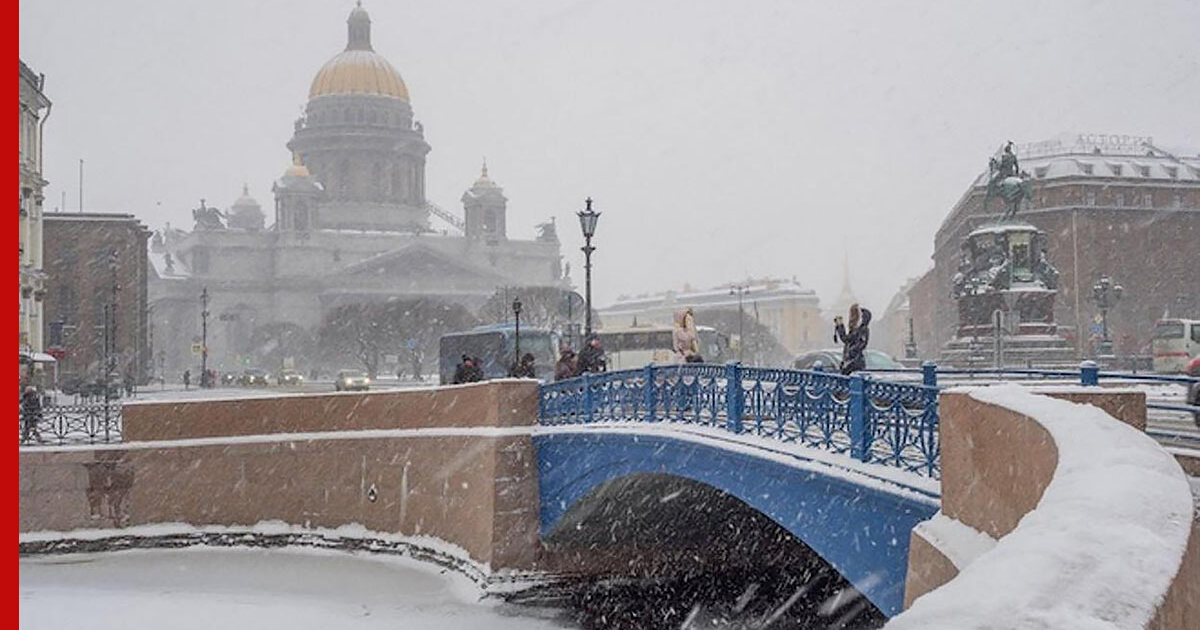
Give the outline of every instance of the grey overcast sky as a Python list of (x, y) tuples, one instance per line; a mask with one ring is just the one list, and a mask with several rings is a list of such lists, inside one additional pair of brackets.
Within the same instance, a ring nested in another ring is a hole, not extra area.
[[(573, 214), (590, 194), (602, 213), (595, 245), (595, 295), (601, 305), (626, 295), (691, 285), (705, 288), (751, 276), (794, 276), (830, 304), (840, 290), (842, 250), (849, 252), (851, 282), (860, 300), (880, 311), (904, 280), (929, 268), (934, 230), (1004, 140), (1025, 143), (1071, 132), (1149, 135), (1167, 147), (1200, 147), (1200, 1), (845, 2), (668, 0), (437, 0), (365, 0), (373, 22), (373, 44), (403, 75), (433, 150), (427, 162), (429, 199), (461, 213), (460, 196), (476, 177), (483, 156), (509, 198), (509, 236), (532, 238), (535, 224), (557, 216), (565, 259), (582, 286), (581, 237)], [(344, 47), (351, 0), (23, 0), (20, 4), (20, 57), (45, 79), (53, 105), (45, 140), (48, 207), (77, 208), (78, 160), (85, 159), (83, 191), (86, 210), (132, 212), (156, 230), (165, 223), (188, 228), (199, 198), (226, 209), (246, 184), (269, 212), (271, 183), (290, 162), (285, 146), (317, 69)]]

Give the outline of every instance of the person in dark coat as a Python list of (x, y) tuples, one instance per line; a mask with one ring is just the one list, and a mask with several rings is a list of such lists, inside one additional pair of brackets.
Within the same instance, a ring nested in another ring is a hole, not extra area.
[(871, 312), (855, 303), (851, 305), (849, 327), (845, 324), (840, 316), (835, 317), (834, 341), (844, 343), (841, 370), (842, 375), (847, 375), (866, 369), (865, 356), (865, 351), (869, 341), (869, 323), (871, 319)]
[(555, 372), (555, 380), (562, 380), (572, 378), (578, 375), (577, 369), (577, 358), (575, 352), (569, 347), (563, 346), (560, 351), (560, 357), (556, 363)]
[(471, 358), (471, 366), (468, 372), (467, 378), (467, 382), (480, 382), (485, 380), (485, 374), (483, 368), (483, 361), (477, 356)]
[(581, 374), (585, 372), (605, 372), (607, 360), (598, 337), (593, 336), (588, 339), (586, 346), (580, 352), (577, 359), (578, 373)]
[(460, 384), (472, 381), (467, 380), (470, 375), (470, 372), (473, 365), (472, 360), (467, 354), (462, 354), (460, 363), (456, 367), (452, 382), (454, 384)]
[(38, 426), (42, 418), (42, 408), (41, 395), (34, 386), (27, 386), (22, 394), (20, 404), (22, 432), (21, 437), (21, 443), (28, 443), (35, 440), (40, 443), (41, 438)]
[(187, 369), (183, 374), (183, 383), (185, 387), (185, 390), (189, 388), (190, 384), (191, 374), (190, 369)]
[(517, 378), (536, 378), (535, 359), (531, 353), (524, 353), (516, 365), (511, 369), (511, 376)]

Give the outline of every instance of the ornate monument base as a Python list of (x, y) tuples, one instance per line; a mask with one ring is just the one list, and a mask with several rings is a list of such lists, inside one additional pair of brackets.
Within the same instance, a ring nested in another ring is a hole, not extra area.
[(1077, 364), (1076, 349), (1059, 334), (1053, 316), (1058, 273), (1046, 258), (1044, 233), (1034, 226), (1013, 219), (979, 228), (970, 233), (963, 245), (963, 255), (959, 271), (954, 278), (953, 293), (958, 305), (958, 325), (955, 338), (948, 342), (942, 350), (940, 363), (959, 367), (1003, 366), (1008, 367), (1073, 367)]

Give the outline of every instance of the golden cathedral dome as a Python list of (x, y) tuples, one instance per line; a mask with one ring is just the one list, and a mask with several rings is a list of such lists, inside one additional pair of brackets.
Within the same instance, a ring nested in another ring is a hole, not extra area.
[(345, 50), (332, 58), (319, 70), (310, 87), (309, 98), (331, 95), (374, 95), (392, 97), (409, 102), (408, 90), (399, 73), (384, 57), (373, 50), (370, 41), (370, 17), (360, 3), (352, 11), (348, 19), (348, 42)]
[(384, 57), (372, 51), (348, 50), (339, 54), (326, 63), (316, 75), (310, 89), (309, 98), (328, 95), (359, 94), (389, 96), (409, 101), (408, 91), (400, 75)]

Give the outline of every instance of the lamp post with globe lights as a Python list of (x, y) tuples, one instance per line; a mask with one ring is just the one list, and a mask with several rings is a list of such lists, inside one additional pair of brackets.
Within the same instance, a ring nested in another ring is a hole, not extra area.
[(582, 232), (585, 239), (585, 245), (581, 249), (585, 255), (585, 339), (592, 335), (592, 310), (591, 287), (591, 254), (595, 249), (590, 242), (594, 235), (600, 213), (592, 209), (592, 200), (589, 196), (585, 201), (586, 206), (584, 210), (577, 212)]
[(514, 314), (515, 324), (514, 346), (515, 354), (514, 369), (519, 365), (521, 357), (520, 340), (520, 316), (522, 309), (522, 305), (519, 296), (512, 301), (512, 310)]
[(1095, 283), (1092, 288), (1093, 292), (1093, 299), (1101, 311), (1102, 338), (1098, 346), (1098, 356), (1111, 356), (1113, 351), (1107, 319), (1109, 309), (1113, 308), (1120, 300), (1123, 293), (1123, 287), (1113, 282), (1109, 275), (1102, 275)]

